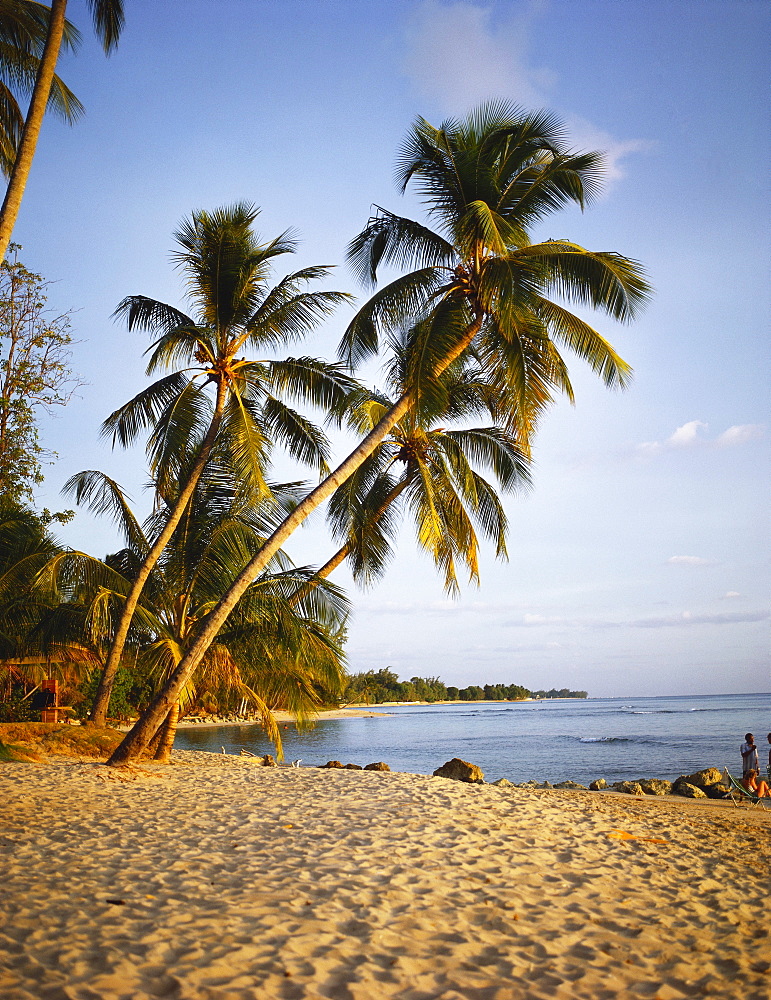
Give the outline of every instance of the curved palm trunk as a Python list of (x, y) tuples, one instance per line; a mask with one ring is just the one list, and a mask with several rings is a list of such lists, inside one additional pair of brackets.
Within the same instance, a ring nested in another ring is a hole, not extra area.
[(162, 763), (168, 763), (173, 745), (178, 725), (180, 710), (179, 702), (176, 702), (172, 707), (167, 716), (165, 721), (162, 725), (160, 739), (154, 755), (154, 759)]
[(67, 0), (52, 0), (47, 36), (22, 134), (0, 214), (0, 261), (4, 259), (8, 249), (29, 175), (49, 97), (63, 37)]
[[(327, 578), (346, 559), (353, 549), (353, 544), (349, 542), (344, 545), (324, 564), (319, 568), (312, 578), (305, 582), (289, 600), (289, 604), (293, 606), (305, 597), (322, 580)], [(409, 482), (405, 479), (394, 487), (384, 502), (372, 517), (370, 523), (375, 523), (404, 490)]]
[(108, 656), (89, 718), (92, 724), (105, 726), (110, 696), (117, 671), (121, 661), (132, 619), (146, 582), (178, 525), (193, 494), (207, 462), (222, 421), (227, 393), (226, 381), (222, 377), (218, 383), (214, 414), (211, 423), (185, 487), (181, 492), (164, 528), (144, 560), (127, 596)]
[[(412, 408), (413, 400), (411, 393), (405, 393), (341, 465), (306, 497), (272, 534), (242, 571), (206, 619), (201, 632), (169, 678), (166, 684), (108, 760), (108, 764), (121, 764), (140, 755), (161, 721), (168, 713), (238, 601), (257, 576), (265, 569), (284, 543), (314, 510), (333, 495), (336, 489), (347, 480), (383, 440), (393, 427)], [(455, 347), (436, 367), (433, 376), (438, 377), (467, 349), (482, 326), (484, 314), (480, 313), (475, 318)]]
[(144, 753), (144, 756), (154, 758), (160, 744), (160, 742), (164, 731), (165, 719), (158, 728), (150, 740)]

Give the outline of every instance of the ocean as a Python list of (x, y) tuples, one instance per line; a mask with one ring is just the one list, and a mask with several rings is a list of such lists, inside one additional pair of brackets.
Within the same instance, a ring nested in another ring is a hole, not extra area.
[[(646, 777), (672, 779), (712, 765), (741, 773), (740, 747), (746, 732), (754, 732), (763, 771), (768, 760), (767, 734), (771, 729), (771, 693), (759, 694), (562, 700), (509, 703), (456, 703), (449, 705), (417, 705), (383, 708), (389, 715), (379, 718), (323, 719), (310, 732), (298, 732), (294, 724), (281, 724), (286, 761), (301, 759), (301, 766), (320, 765), (331, 759), (363, 765), (384, 760), (392, 770), (428, 774), (451, 758), (459, 757), (481, 767), (488, 782), (504, 777), (514, 782), (574, 780), (584, 785), (600, 777), (609, 782)], [(237, 753), (242, 749), (257, 753), (275, 752), (258, 724), (181, 729), (174, 744), (179, 749)]]

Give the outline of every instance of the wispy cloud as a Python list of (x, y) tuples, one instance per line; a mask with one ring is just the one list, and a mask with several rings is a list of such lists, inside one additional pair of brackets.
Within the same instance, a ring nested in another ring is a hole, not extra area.
[(625, 623), (630, 627), (639, 628), (658, 628), (687, 627), (705, 625), (727, 625), (756, 623), (767, 620), (771, 615), (768, 611), (743, 612), (708, 614), (693, 614), (688, 611), (683, 611), (680, 615), (646, 618)]
[(740, 446), (763, 437), (765, 430), (764, 425), (754, 424), (733, 425), (714, 438), (707, 437), (708, 424), (699, 420), (692, 420), (678, 427), (671, 436), (662, 441), (645, 442), (638, 445), (636, 449), (637, 453), (644, 456), (654, 456), (663, 452), (694, 448), (724, 448)]
[(565, 629), (596, 630), (631, 628), (653, 629), (662, 628), (678, 628), (708, 625), (713, 626), (747, 624), (765, 621), (771, 617), (771, 613), (767, 610), (757, 611), (696, 614), (687, 610), (673, 615), (621, 620), (580, 618), (564, 618), (527, 615), (518, 620), (511, 620), (505, 624), (509, 627), (534, 628), (559, 626)]
[[(495, 18), (492, 6), (460, 0), (421, 0), (412, 11), (407, 32), (407, 52), (404, 64), (405, 71), (419, 90), (448, 114), (457, 115), (487, 100), (504, 98), (529, 109), (555, 106), (553, 94), (558, 84), (558, 74), (549, 68), (535, 65), (528, 54), (532, 26), (542, 5), (536, 1), (511, 5), (507, 19)], [(624, 176), (623, 161), (629, 155), (650, 148), (653, 143), (640, 139), (618, 139), (578, 114), (562, 110), (572, 146), (577, 149), (599, 149), (606, 154), (606, 181), (608, 186)]]
[[(491, 621), (490, 629), (515, 629), (565, 631), (599, 631), (628, 628), (654, 629), (659, 628), (750, 624), (770, 619), (771, 613), (767, 609), (730, 612), (698, 613), (686, 610), (665, 615), (622, 619), (585, 616), (552, 615), (500, 603), (483, 603), (419, 602), (377, 602), (358, 608), (359, 614), (371, 616), (399, 616), (410, 619), (420, 618), (425, 621), (447, 620), (455, 624), (463, 617), (470, 618), (483, 617)], [(710, 565), (711, 561), (693, 557), (674, 557), (685, 561), (681, 565)], [(556, 649), (559, 645), (559, 640), (553, 633), (548, 640)], [(739, 596), (735, 591), (725, 596)], [(500, 649), (513, 648), (508, 643)]]
[(702, 567), (715, 565), (715, 561), (707, 558), (689, 555), (676, 555), (668, 558), (666, 561), (668, 565), (684, 567)]

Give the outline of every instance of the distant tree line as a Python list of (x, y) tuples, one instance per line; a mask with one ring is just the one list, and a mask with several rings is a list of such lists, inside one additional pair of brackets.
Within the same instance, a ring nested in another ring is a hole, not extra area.
[(400, 681), (396, 673), (389, 668), (383, 668), (377, 671), (368, 671), (349, 676), (345, 692), (345, 702), (349, 704), (355, 703), (376, 704), (398, 701), (417, 701), (428, 702), (451, 701), (488, 701), (521, 700), (529, 698), (585, 698), (589, 695), (584, 691), (570, 691), (566, 689), (533, 692), (518, 684), (473, 685), (463, 688), (447, 686), (437, 677), (422, 678), (414, 677), (407, 681)]
[(534, 691), (531, 694), (532, 698), (543, 699), (578, 698), (587, 698), (589, 694), (585, 691), (572, 691), (564, 688), (559, 690), (555, 689)]

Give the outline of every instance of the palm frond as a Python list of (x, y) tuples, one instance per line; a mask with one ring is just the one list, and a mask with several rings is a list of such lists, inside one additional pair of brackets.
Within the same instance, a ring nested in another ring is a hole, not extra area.
[(96, 470), (87, 470), (74, 475), (62, 486), (62, 493), (66, 496), (71, 496), (77, 505), (85, 505), (96, 516), (108, 515), (120, 530), (128, 545), (138, 552), (144, 554), (147, 549), (147, 541), (129, 505), (130, 499), (115, 480)]
[(381, 335), (396, 331), (415, 322), (424, 312), (428, 303), (432, 302), (446, 283), (446, 273), (441, 269), (430, 267), (415, 271), (396, 279), (374, 294), (358, 312), (347, 328), (338, 348), (338, 355), (352, 370), (363, 364), (378, 352)]
[(283, 445), (294, 458), (316, 468), (322, 476), (329, 471), (328, 461), (330, 454), (329, 440), (321, 429), (311, 421), (276, 397), (268, 396), (264, 403), (262, 413), (264, 422), (273, 440)]
[(456, 260), (456, 252), (451, 243), (423, 225), (410, 219), (398, 216), (376, 205), (377, 213), (369, 219), (365, 229), (350, 242), (347, 252), (347, 260), (361, 283), (374, 287), (377, 282), (378, 269), (382, 265), (389, 265), (401, 268), (452, 268)]

